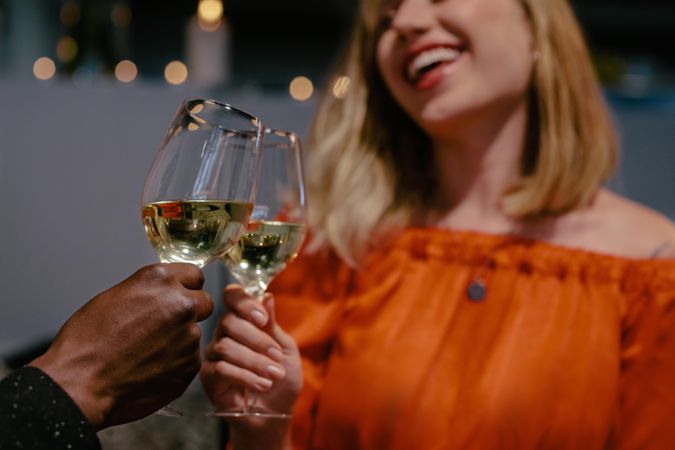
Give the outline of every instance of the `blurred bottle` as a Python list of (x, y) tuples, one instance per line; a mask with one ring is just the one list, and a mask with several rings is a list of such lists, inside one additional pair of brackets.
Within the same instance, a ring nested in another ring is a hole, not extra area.
[(191, 83), (197, 86), (206, 88), (224, 85), (230, 81), (231, 63), (230, 27), (223, 13), (224, 10), (222, 0), (199, 0), (197, 13), (188, 20), (186, 34), (186, 43), (185, 48)]

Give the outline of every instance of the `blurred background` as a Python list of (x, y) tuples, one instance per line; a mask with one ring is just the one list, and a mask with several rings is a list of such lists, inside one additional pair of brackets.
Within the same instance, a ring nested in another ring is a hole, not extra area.
[[(260, 117), (267, 125), (306, 134), (320, 91), (340, 97), (349, 89), (350, 79), (329, 75), (348, 34), (356, 0), (174, 0), (0, 0), (0, 193), (2, 200), (0, 327), (0, 358), (7, 371), (40, 350), (72, 312), (94, 295), (129, 275), (134, 269), (157, 259), (142, 230), (139, 211), (141, 190), (154, 153), (179, 103), (186, 97), (209, 97), (237, 105)], [(675, 34), (675, 2), (671, 0), (579, 0), (573, 2), (591, 46), (597, 70), (619, 127), (623, 148), (622, 164), (610, 187), (675, 219)], [(201, 448), (218, 430), (200, 415), (162, 432), (170, 441), (158, 441), (155, 435), (144, 443), (129, 444), (114, 430), (107, 433), (105, 448)], [(208, 288), (216, 300), (227, 276), (216, 263), (206, 269)], [(187, 439), (179, 429), (190, 429), (194, 436)]]

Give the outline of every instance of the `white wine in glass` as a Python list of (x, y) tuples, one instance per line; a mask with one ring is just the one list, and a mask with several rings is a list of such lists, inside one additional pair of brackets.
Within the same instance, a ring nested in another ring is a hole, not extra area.
[(250, 222), (238, 243), (225, 255), (223, 259), (230, 272), (244, 287), (247, 292), (256, 297), (262, 297), (272, 279), (291, 261), (296, 257), (304, 239), (306, 231), (305, 223), (268, 220), (258, 220), (254, 218)]
[[(188, 99), (181, 104), (151, 166), (145, 185), (142, 199), (141, 216), (146, 233), (161, 262), (166, 263), (180, 262), (191, 263), (201, 268), (224, 254), (236, 244), (249, 221), (255, 199), (262, 160), (263, 127), (259, 119), (232, 106), (212, 100)], [(169, 405), (157, 412), (164, 415), (177, 416), (182, 415)]]
[[(301, 145), (297, 135), (286, 131), (265, 129), (264, 138), (264, 154), (258, 193), (251, 219), (239, 241), (221, 258), (232, 275), (250, 295), (261, 300), (273, 278), (280, 272), (297, 256), (306, 234), (306, 208)], [(245, 390), (243, 398), (243, 406), (239, 409), (215, 412), (214, 415), (221, 417), (243, 417), (250, 416), (287, 419), (291, 414), (281, 412), (269, 411), (255, 403), (257, 399)]]
[(147, 236), (162, 262), (190, 262), (202, 268), (213, 256), (222, 254), (234, 244), (242, 232), (251, 215), (251, 203), (240, 201), (204, 200), (180, 200), (176, 201), (163, 201), (147, 203), (143, 207), (142, 216)]

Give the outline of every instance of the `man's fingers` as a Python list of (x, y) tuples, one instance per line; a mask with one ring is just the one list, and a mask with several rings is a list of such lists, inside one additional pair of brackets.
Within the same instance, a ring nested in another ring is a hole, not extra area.
[(197, 322), (204, 320), (209, 317), (212, 313), (214, 309), (214, 305), (212, 300), (210, 296), (207, 292), (203, 291), (194, 291), (192, 294), (195, 313), (195, 317)]
[(189, 290), (201, 290), (204, 283), (204, 276), (201, 270), (195, 265), (187, 263), (172, 263), (167, 266), (174, 271), (174, 273), (180, 283)]
[(260, 328), (264, 327), (269, 322), (269, 313), (261, 304), (261, 303), (245, 292), (241, 286), (233, 284), (225, 287), (223, 299), (226, 307), (240, 316), (250, 321)]

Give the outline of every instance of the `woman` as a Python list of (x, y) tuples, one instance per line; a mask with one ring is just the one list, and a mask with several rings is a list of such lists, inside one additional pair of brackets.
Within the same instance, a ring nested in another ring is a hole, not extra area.
[(354, 86), (344, 100), (327, 97), (318, 115), (310, 144), (310, 195), (312, 240), (302, 255), (273, 285), (278, 318), (273, 317), (270, 299), (265, 310), (235, 286), (225, 289), (225, 302), (232, 312), (224, 317), (202, 368), (202, 381), (216, 406), (226, 407), (233, 387), (247, 386), (271, 407), (294, 413), (292, 423), (244, 421), (232, 422), (234, 448), (408, 449), (671, 448), (675, 438), (675, 228), (665, 217), (602, 189), (617, 157), (614, 133), (577, 23), (566, 0), (365, 0), (345, 66)]

